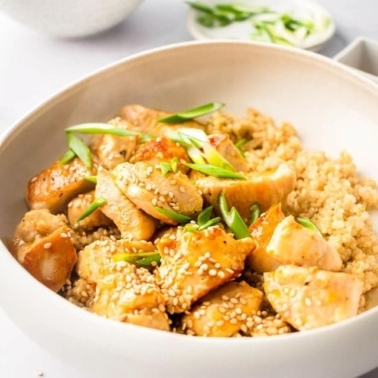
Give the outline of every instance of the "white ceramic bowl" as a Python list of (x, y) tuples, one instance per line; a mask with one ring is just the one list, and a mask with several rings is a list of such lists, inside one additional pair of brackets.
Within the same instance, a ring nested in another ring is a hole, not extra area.
[(71, 38), (72, 37), (82, 37), (98, 33), (108, 29), (120, 23), (140, 4), (142, 0), (35, 0), (31, 1), (19, 0), (0, 0), (0, 11), (4, 12), (19, 22), (38, 31), (57, 37)]
[[(212, 101), (224, 101), (227, 105), (225, 110), (242, 115), (248, 106), (254, 107), (280, 120), (289, 120), (297, 127), (306, 147), (322, 149), (334, 155), (346, 148), (354, 155), (360, 170), (378, 180), (378, 172), (372, 162), (378, 160), (378, 86), (338, 63), (312, 53), (275, 46), (240, 42), (199, 42), (161, 48), (126, 59), (90, 76), (70, 87), (43, 104), (0, 138), (0, 236), (10, 236), (26, 209), (23, 198), (26, 181), (63, 153), (66, 147), (63, 128), (80, 122), (108, 120), (122, 104), (133, 103), (176, 111)], [(268, 338), (245, 338), (223, 339), (188, 337), (111, 321), (81, 310), (44, 287), (19, 266), (0, 242), (0, 304), (14, 322), (36, 342), (68, 363), (81, 369), (94, 378), (147, 378), (164, 378), (176, 376), (183, 378), (228, 377), (353, 378), (377, 366), (378, 332), (378, 309), (371, 310), (347, 321), (331, 326), (310, 331)]]

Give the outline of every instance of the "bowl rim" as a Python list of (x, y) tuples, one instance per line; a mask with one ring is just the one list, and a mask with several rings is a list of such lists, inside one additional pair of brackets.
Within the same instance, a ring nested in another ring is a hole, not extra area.
[[(163, 336), (169, 342), (179, 341), (181, 345), (195, 345), (200, 344), (225, 346), (231, 343), (238, 345), (252, 345), (262, 346), (268, 343), (269, 347), (287, 340), (293, 341), (300, 340), (309, 336), (333, 335), (340, 336), (345, 329), (356, 323), (361, 323), (367, 319), (378, 318), (378, 307), (341, 322), (311, 330), (281, 335), (277, 337), (262, 337), (222, 338), (188, 337), (184, 335), (147, 328), (109, 320), (83, 310), (50, 290), (31, 276), (28, 272), (21, 267), (8, 250), (0, 240), (0, 260), (4, 261), (5, 265), (0, 264), (0, 268), (7, 266), (27, 284), (24, 289), (41, 297), (48, 305), (64, 311), (70, 319), (76, 323), (78, 329), (84, 330), (101, 328), (114, 335), (121, 334), (126, 336), (134, 332), (138, 332), (138, 338), (151, 343), (154, 339), (158, 344)], [(73, 82), (59, 90), (35, 107), (29, 112), (18, 120), (0, 135), (0, 152), (19, 133), (27, 126), (27, 122), (38, 116), (54, 103), (62, 100), (77, 88), (81, 87), (85, 83), (129, 62), (145, 58), (155, 54), (207, 45), (212, 46), (237, 45), (270, 51), (286, 55), (290, 55), (298, 59), (308, 60), (324, 68), (344, 77), (348, 80), (355, 83), (367, 91), (374, 93), (378, 99), (378, 86), (370, 80), (357, 73), (352, 69), (336, 61), (309, 51), (271, 44), (262, 44), (250, 41), (210, 40), (208, 41), (195, 41), (183, 42), (155, 48), (132, 55), (105, 66)], [(7, 314), (7, 310), (0, 302), (0, 306)]]

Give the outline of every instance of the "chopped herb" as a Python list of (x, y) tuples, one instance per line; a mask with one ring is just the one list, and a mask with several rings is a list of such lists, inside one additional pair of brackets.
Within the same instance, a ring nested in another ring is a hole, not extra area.
[(69, 127), (64, 130), (67, 132), (72, 132), (84, 134), (107, 134), (125, 137), (130, 136), (135, 136), (140, 134), (140, 133), (133, 131), (120, 128), (111, 125), (106, 123), (87, 123), (81, 124), (75, 126)]
[(180, 123), (199, 117), (216, 111), (224, 107), (225, 103), (213, 102), (182, 112), (176, 113), (166, 117), (160, 118), (157, 122), (166, 123)]
[(73, 134), (67, 131), (66, 135), (68, 143), (69, 148), (78, 156), (87, 167), (87, 168), (91, 169), (93, 162), (92, 164), (91, 152), (90, 150), (84, 142), (79, 138)]
[(197, 220), (198, 227), (197, 230), (200, 231), (208, 228), (220, 222), (221, 218), (220, 217), (216, 217), (211, 219), (211, 217), (213, 210), (213, 206), (210, 206), (206, 208), (198, 215)]
[(72, 160), (77, 156), (73, 150), (69, 149), (68, 150), (63, 156), (60, 160), (59, 163), (62, 165), (64, 165)]
[(159, 164), (163, 175), (165, 175), (169, 172), (174, 172), (175, 174), (178, 170), (178, 162), (179, 162), (177, 157), (175, 157), (171, 159), (170, 163), (166, 162), (162, 162)]
[(221, 193), (218, 198), (218, 203), (221, 214), (224, 221), (233, 233), (236, 239), (240, 239), (250, 237), (250, 233), (245, 223), (237, 211), (235, 207), (232, 207), (230, 211), (226, 199), (223, 193)]
[(209, 176), (213, 176), (219, 178), (235, 179), (244, 180), (246, 179), (242, 174), (225, 169), (215, 166), (208, 164), (194, 164), (186, 163), (185, 165), (194, 170)]
[(193, 219), (189, 217), (176, 212), (172, 210), (170, 210), (155, 206), (154, 209), (160, 213), (161, 214), (179, 223), (187, 223), (191, 221)]
[(255, 203), (250, 207), (251, 213), (250, 225), (254, 224), (257, 220), (260, 217), (261, 213), (260, 207), (258, 203)]
[(245, 157), (245, 154), (243, 150), (242, 151), (242, 147), (247, 141), (248, 140), (244, 138), (242, 139), (241, 139), (235, 143), (235, 146), (239, 151), (242, 156)]
[(83, 179), (84, 179), (95, 184), (97, 184), (97, 176), (84, 176)]
[(156, 251), (151, 251), (153, 252), (147, 252), (125, 253), (119, 253), (112, 255), (112, 260), (116, 262), (120, 262), (124, 261), (129, 263), (131, 264), (143, 266), (152, 266), (160, 264), (161, 258), (160, 254)]
[(304, 227), (311, 230), (316, 232), (322, 235), (321, 231), (319, 229), (314, 222), (313, 223), (310, 219), (301, 217), (296, 217), (295, 219), (297, 223), (301, 224)]
[(83, 213), (78, 219), (78, 222), (84, 219), (90, 215), (104, 204), (106, 203), (106, 199), (104, 198), (96, 198), (91, 204)]

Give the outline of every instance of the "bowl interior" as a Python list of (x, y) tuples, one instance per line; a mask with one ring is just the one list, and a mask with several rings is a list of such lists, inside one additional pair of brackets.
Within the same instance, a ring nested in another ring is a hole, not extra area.
[[(63, 154), (67, 148), (63, 128), (77, 123), (108, 120), (124, 104), (138, 103), (145, 106), (173, 111), (185, 110), (211, 101), (226, 102), (225, 111), (243, 115), (247, 107), (253, 107), (273, 117), (278, 122), (289, 121), (297, 128), (306, 148), (322, 150), (335, 157), (345, 148), (351, 153), (361, 173), (378, 180), (378, 172), (372, 162), (378, 160), (378, 106), (378, 87), (339, 64), (311, 53), (267, 45), (227, 41), (219, 42), (193, 43), (159, 49), (120, 62), (97, 73), (70, 87), (45, 103), (3, 135), (0, 141), (0, 181), (1, 185), (0, 218), (0, 237), (10, 236), (27, 208), (24, 202), (25, 185), (30, 178)], [(250, 377), (251, 368), (260, 378), (274, 376), (274, 366), (281, 369), (283, 376), (298, 377), (307, 376), (352, 377), (372, 369), (376, 363), (376, 347), (368, 347), (371, 340), (378, 339), (375, 310), (343, 323), (323, 329), (274, 338), (215, 340), (183, 337), (154, 331), (103, 320), (78, 309), (50, 292), (22, 270), (0, 244), (0, 283), (4, 289), (0, 294), (1, 305), (29, 335), (60, 356), (91, 372), (93, 377), (104, 377), (112, 369), (112, 377), (121, 377), (119, 367), (126, 362), (133, 368), (145, 371), (154, 365), (162, 376), (184, 368), (179, 364), (191, 354), (196, 362), (181, 371), (184, 377), (192, 377), (201, 372), (218, 373), (237, 371), (240, 377)], [(332, 366), (338, 367), (331, 372), (322, 359), (332, 355)], [(162, 340), (166, 340), (163, 353), (157, 355), (154, 348), (160, 348)], [(33, 311), (25, 315), (24, 303), (33, 307)], [(356, 361), (355, 350), (364, 351), (362, 358)], [(73, 343), (78, 348), (82, 348), (85, 353), (77, 353), (72, 347)], [(355, 348), (344, 348), (352, 339)], [(252, 355), (255, 359), (253, 367), (249, 365)], [(211, 357), (218, 362), (210, 367)], [(296, 364), (290, 363), (294, 352)], [(102, 357), (99, 362), (95, 361), (100, 352)], [(133, 350), (145, 350), (140, 355)]]

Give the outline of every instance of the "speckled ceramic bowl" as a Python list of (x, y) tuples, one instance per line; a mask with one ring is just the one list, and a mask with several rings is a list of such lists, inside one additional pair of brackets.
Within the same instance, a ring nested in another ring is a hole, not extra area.
[[(27, 180), (64, 152), (66, 147), (63, 128), (80, 122), (108, 120), (122, 104), (133, 103), (176, 111), (212, 101), (226, 102), (225, 111), (242, 115), (247, 107), (257, 108), (280, 121), (287, 120), (296, 125), (305, 147), (325, 150), (333, 156), (345, 148), (351, 152), (360, 170), (377, 180), (378, 172), (374, 164), (378, 159), (378, 86), (336, 62), (305, 51), (243, 42), (220, 41), (182, 44), (158, 49), (125, 59), (86, 78), (51, 98), (20, 121), (0, 139), (0, 236), (10, 236), (25, 211), (24, 191)], [(310, 331), (267, 338), (245, 338), (223, 339), (189, 337), (111, 321), (81, 310), (43, 286), (23, 269), (0, 242), (0, 304), (14, 322), (33, 340), (68, 363), (77, 367), (93, 378), (147, 378), (164, 378), (176, 376), (183, 378), (228, 377), (353, 378), (375, 367), (378, 363), (378, 309), (374, 309), (349, 320), (330, 326)]]
[(21, 0), (0, 0), (0, 10), (21, 23), (38, 31), (57, 37), (71, 38), (76, 37), (82, 37), (95, 34), (108, 29), (120, 23), (140, 4), (142, 0), (38, 0), (29, 1)]

